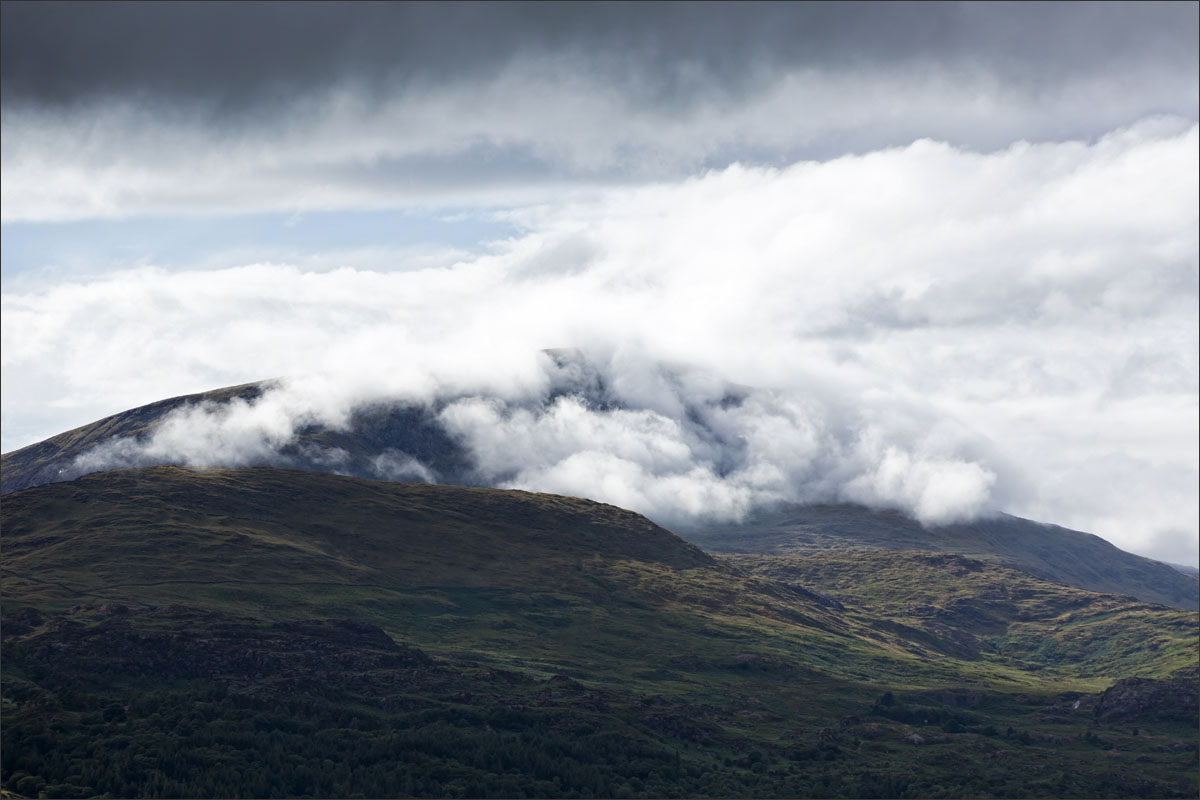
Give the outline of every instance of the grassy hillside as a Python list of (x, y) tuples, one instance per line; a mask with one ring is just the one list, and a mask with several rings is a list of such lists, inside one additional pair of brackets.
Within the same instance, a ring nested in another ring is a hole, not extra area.
[[(627, 681), (617, 662), (671, 664), (708, 628), (729, 629), (728, 640), (704, 646), (713, 661), (735, 663), (747, 637), (743, 620), (804, 634), (804, 642), (834, 661), (859, 644), (845, 621), (818, 598), (765, 583), (720, 566), (709, 555), (632, 512), (585, 500), (529, 493), (418, 484), (397, 484), (278, 469), (204, 470), (165, 467), (98, 474), (9, 496), (4, 502), (5, 584), (49, 610), (65, 609), (87, 599), (140, 606), (184, 604), (277, 621), (352, 614), (448, 655), (471, 647), (475, 657), (506, 665), (507, 653), (517, 647), (546, 661), (546, 671), (610, 670), (614, 680)], [(649, 638), (644, 626), (662, 628)]]
[[(519, 492), (387, 483), (280, 469), (198, 470), (166, 467), (104, 473), (7, 495), (3, 503), (3, 786), (27, 796), (278, 796), (363, 794), (369, 796), (1193, 796), (1196, 792), (1195, 681), (1179, 668), (1197, 660), (1196, 615), (1058, 587), (971, 561), (803, 563), (796, 559), (715, 559), (634, 513), (585, 500)], [(977, 604), (998, 621), (974, 646), (966, 637)], [(1062, 642), (1057, 653), (1041, 652), (1034, 641), (1048, 632)]]
[(928, 551), (954, 553), (1010, 567), (1056, 583), (1097, 592), (1130, 595), (1144, 601), (1195, 610), (1200, 606), (1200, 584), (1195, 576), (1189, 576), (1168, 565), (1123, 551), (1097, 536), (1007, 515), (972, 522), (927, 528), (900, 513), (844, 504), (818, 505), (788, 506), (757, 514), (741, 524), (710, 525), (685, 531), (687, 538), (711, 552), (748, 554), (803, 555), (870, 550), (903, 551)]
[(1086, 592), (1037, 579), (1026, 573), (954, 554), (860, 550), (801, 556), (727, 555), (722, 559), (753, 574), (827, 594), (851, 611), (875, 621), (880, 627), (911, 630), (911, 636), (939, 645), (948, 655), (996, 660), (1034, 671), (1064, 668), (1071, 675), (1112, 675), (1133, 670), (1143, 677), (1169, 677), (1195, 668), (1196, 613), (1133, 601), (1129, 597)]

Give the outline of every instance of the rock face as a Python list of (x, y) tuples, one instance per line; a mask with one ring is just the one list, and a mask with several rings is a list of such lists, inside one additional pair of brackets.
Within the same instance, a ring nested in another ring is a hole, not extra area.
[(1176, 720), (1196, 724), (1198, 713), (1198, 698), (1200, 691), (1194, 683), (1171, 680), (1155, 680), (1140, 678), (1129, 678), (1118, 681), (1101, 695), (1095, 707), (1095, 714), (1098, 719), (1110, 722), (1149, 720)]

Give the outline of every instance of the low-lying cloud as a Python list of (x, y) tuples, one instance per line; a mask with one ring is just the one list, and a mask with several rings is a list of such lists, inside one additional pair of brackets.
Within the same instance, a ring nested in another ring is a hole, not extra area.
[[(169, 414), (148, 436), (111, 439), (85, 452), (63, 468), (62, 478), (113, 468), (170, 463), (204, 466), (283, 465), (398, 480), (462, 482), (590, 497), (640, 511), (664, 523), (686, 525), (702, 520), (740, 520), (753, 509), (781, 502), (847, 501), (903, 509), (929, 525), (955, 522), (995, 510), (998, 455), (968, 430), (929, 417), (924, 409), (895, 405), (884, 414), (848, 405), (845, 398), (825, 392), (804, 397), (729, 384), (700, 369), (629, 360), (618, 353), (599, 361), (580, 351), (541, 353), (534, 378), (501, 394), (463, 385), (452, 395), (436, 390), (423, 397), (353, 397), (337, 391), (314, 392), (318, 379), (275, 382), (256, 398), (185, 405)], [(383, 403), (422, 407), (428, 414), (419, 424), (431, 426), (460, 448), (470, 466), (458, 474), (440, 474), (422, 459), (428, 447), (411, 453), (387, 446), (361, 468), (344, 448), (314, 442), (313, 431), (359, 434), (356, 410)]]
[[(504, 215), (522, 232), (480, 257), (411, 271), (309, 270), (286, 264), (254, 264), (234, 269), (169, 272), (150, 267), (3, 296), (5, 448), (23, 444), (86, 419), (172, 394), (281, 375), (312, 375), (232, 409), (184, 411), (135, 452), (108, 454), (133, 461), (146, 452), (188, 463), (256, 463), (294, 445), (305, 425), (343, 426), (363, 404), (397, 400), (428, 408), (471, 454), (482, 476), (506, 485), (584, 495), (632, 507), (668, 522), (706, 514), (732, 518), (770, 500), (850, 500), (904, 509), (929, 523), (961, 519), (996, 509), (1093, 530), (1128, 548), (1176, 561), (1194, 561), (1197, 524), (1197, 126), (1172, 118), (1152, 118), (1092, 142), (1021, 144), (985, 154), (929, 140), (861, 155), (776, 168), (733, 166), (680, 181), (616, 190), (572, 204), (530, 206)], [(587, 353), (597, 374), (568, 377), (541, 350), (575, 346)], [(436, 471), (399, 453), (380, 453), (379, 475), (427, 480)], [(560, 390), (595, 377), (608, 395)]]

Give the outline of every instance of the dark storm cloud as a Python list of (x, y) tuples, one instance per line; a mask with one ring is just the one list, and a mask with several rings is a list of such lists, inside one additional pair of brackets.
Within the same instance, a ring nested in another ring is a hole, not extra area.
[(2, 75), (5, 104), (71, 105), (81, 100), (115, 97), (196, 102), (233, 115), (264, 104), (285, 103), (298, 94), (349, 82), (367, 90), (467, 80), (493, 72), (517, 58), (568, 59), (569, 67), (600, 72), (624, 92), (654, 102), (749, 90), (781, 68), (869, 68), (892, 63), (930, 63), (953, 69), (984, 70), (1006, 81), (1053, 84), (1087, 72), (1146, 68), (1196, 69), (1196, 3), (1008, 4), (784, 3), (562, 3), (3, 3)]

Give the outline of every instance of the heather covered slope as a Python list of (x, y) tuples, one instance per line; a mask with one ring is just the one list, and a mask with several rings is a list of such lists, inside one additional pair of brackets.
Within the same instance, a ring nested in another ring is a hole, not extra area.
[(1123, 551), (1094, 535), (1006, 515), (964, 523), (927, 528), (899, 512), (841, 504), (829, 505), (788, 506), (758, 513), (741, 524), (716, 524), (682, 531), (690, 540), (713, 553), (804, 555), (871, 550), (900, 551), (926, 551), (955, 553), (1017, 569), (1049, 581), (1096, 592), (1129, 595), (1144, 601), (1193, 610), (1198, 609), (1198, 580), (1169, 565)]
[[(1194, 796), (1195, 688), (1195, 615), (1130, 600), (1065, 589), (977, 562), (850, 563), (765, 556), (723, 562), (631, 512), (578, 498), (432, 485), (397, 484), (273, 468), (199, 470), (162, 467), (103, 473), (7, 495), (3, 504), (4, 787), (10, 791), (51, 796), (293, 796), (304, 794), (390, 796), (665, 796), (877, 796), (881, 795)], [(996, 624), (973, 644), (961, 634), (985, 611)], [(1046, 631), (1063, 642), (1055, 652), (1034, 645)], [(996, 592), (1020, 577), (1006, 602), (996, 606)]]

